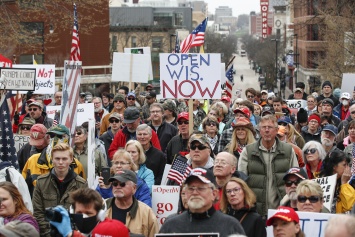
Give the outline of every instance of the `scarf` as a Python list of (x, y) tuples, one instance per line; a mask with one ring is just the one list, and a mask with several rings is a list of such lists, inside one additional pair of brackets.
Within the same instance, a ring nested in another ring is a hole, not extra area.
[(205, 134), (205, 135), (209, 142), (212, 150), (213, 150), (218, 141), (218, 135), (214, 135), (216, 136), (213, 138), (212, 138), (207, 134)]
[(309, 164), (307, 162), (306, 167), (306, 169), (308, 177), (308, 179), (313, 179), (318, 178), (319, 172), (321, 169), (322, 165), (322, 161), (319, 161), (319, 163), (315, 172), (313, 173), (311, 172), (311, 168)]

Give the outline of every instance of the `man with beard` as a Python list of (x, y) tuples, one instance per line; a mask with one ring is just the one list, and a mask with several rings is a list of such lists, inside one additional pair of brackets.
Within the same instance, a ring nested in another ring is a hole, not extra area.
[(97, 130), (100, 130), (101, 122), (102, 118), (104, 118), (109, 112), (103, 108), (102, 101), (103, 100), (99, 97), (94, 97), (92, 101), (94, 103), (94, 107), (95, 117), (96, 122), (95, 126)]
[(219, 211), (216, 211), (212, 203), (218, 198), (218, 191), (215, 184), (215, 179), (211, 170), (200, 168), (194, 168), (184, 182), (186, 189), (186, 193), (185, 193), (187, 200), (188, 210), (180, 214), (167, 219), (162, 226), (159, 233), (219, 233), (219, 236), (224, 237), (234, 234), (246, 234), (238, 220)]
[(53, 126), (53, 119), (52, 119), (46, 116), (48, 115), (43, 111), (43, 103), (38, 101), (34, 101), (30, 100), (32, 101), (27, 101), (28, 107), (28, 114), (24, 117), (29, 117), (35, 120), (36, 122), (36, 124), (43, 124), (47, 129)]
[(324, 126), (321, 133), (321, 141), (322, 145), (326, 152), (328, 154), (334, 150), (335, 149), (337, 149), (335, 142), (335, 138), (337, 134), (338, 130), (337, 129), (334, 125), (330, 124), (328, 124)]
[(118, 94), (114, 97), (113, 102), (113, 108), (111, 112), (112, 113), (107, 114), (102, 118), (101, 122), (100, 131), (100, 135), (104, 134), (108, 129), (110, 126), (110, 120), (109, 122), (110, 116), (114, 113), (118, 113), (122, 118), (126, 107), (125, 97), (121, 94)]
[(329, 98), (325, 98), (322, 102), (322, 114), (320, 115), (328, 116), (331, 121), (333, 125), (338, 126), (340, 124), (341, 120), (333, 114), (333, 110), (334, 104), (333, 100), (332, 100)]
[(280, 203), (280, 206), (287, 206), (297, 210), (297, 198), (296, 189), (298, 184), (303, 180), (308, 179), (308, 177), (304, 169), (297, 167), (293, 167), (288, 170), (285, 175), (283, 179), (285, 182), (285, 186), (286, 194)]

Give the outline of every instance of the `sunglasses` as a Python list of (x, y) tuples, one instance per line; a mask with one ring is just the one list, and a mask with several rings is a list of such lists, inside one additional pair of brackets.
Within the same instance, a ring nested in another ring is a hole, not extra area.
[(278, 125), (283, 126), (287, 126), (287, 123), (283, 122), (279, 122), (281, 123), (278, 123)]
[(117, 181), (113, 181), (112, 184), (112, 186), (117, 187), (118, 185), (123, 188), (124, 187), (126, 186), (126, 183), (124, 182), (121, 183)]
[(301, 195), (297, 197), (298, 202), (303, 203), (305, 203), (308, 199), (310, 203), (316, 203), (320, 201), (320, 197), (318, 196), (312, 196), (306, 197), (308, 196), (301, 196)]
[(37, 111), (39, 109), (37, 108), (30, 108), (28, 109), (31, 113), (31, 111)]
[(351, 114), (355, 114), (355, 111), (352, 111)]
[(21, 130), (30, 130), (32, 126), (29, 125), (25, 126), (27, 125), (23, 125), (19, 128), (21, 128)]
[(189, 121), (178, 121), (178, 123), (179, 125), (186, 124), (186, 125), (189, 124)]
[(304, 154), (310, 154), (308, 153), (315, 154), (317, 150), (316, 148), (312, 148), (310, 149), (306, 149), (304, 152)]
[(206, 123), (206, 126), (217, 126), (217, 124), (213, 122), (209, 122), (211, 123)]
[(287, 187), (291, 187), (293, 183), (294, 184), (297, 186), (300, 182), (300, 180), (294, 181), (286, 180), (288, 181), (285, 181), (286, 188)]
[(116, 119), (112, 119), (108, 121), (111, 123), (119, 123), (121, 121)]
[(124, 103), (124, 101), (120, 100), (116, 101), (116, 102), (120, 103)]
[(61, 135), (53, 133), (49, 133), (50, 138), (55, 138), (56, 137), (60, 139), (64, 138), (63, 137), (63, 135)]
[(197, 148), (199, 150), (204, 150), (208, 148), (208, 147), (201, 144), (197, 145), (195, 144), (191, 144), (190, 147), (191, 150), (195, 150)]
[(254, 98), (254, 96), (252, 95), (248, 95), (247, 98)]
[(126, 99), (131, 100), (135, 100), (135, 98), (133, 97), (129, 97)]

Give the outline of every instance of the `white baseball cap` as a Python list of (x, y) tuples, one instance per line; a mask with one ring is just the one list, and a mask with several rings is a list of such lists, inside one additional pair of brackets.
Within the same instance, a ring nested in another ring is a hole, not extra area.
[(343, 92), (341, 95), (340, 99), (348, 99), (349, 100), (351, 98), (349, 93), (347, 92)]

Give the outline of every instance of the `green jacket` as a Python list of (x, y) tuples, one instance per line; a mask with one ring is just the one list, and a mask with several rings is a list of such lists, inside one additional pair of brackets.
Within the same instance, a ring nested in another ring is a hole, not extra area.
[(57, 205), (61, 205), (68, 209), (70, 205), (69, 197), (69, 193), (80, 188), (84, 188), (88, 186), (87, 182), (82, 178), (71, 170), (62, 182), (59, 182), (54, 173), (53, 168), (50, 173), (39, 176), (37, 180), (37, 184), (34, 190), (32, 202), (33, 202), (34, 216), (39, 224), (41, 236), (50, 236), (48, 231), (50, 231), (49, 222), (45, 220), (45, 209), (49, 207), (56, 207)]

